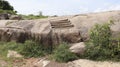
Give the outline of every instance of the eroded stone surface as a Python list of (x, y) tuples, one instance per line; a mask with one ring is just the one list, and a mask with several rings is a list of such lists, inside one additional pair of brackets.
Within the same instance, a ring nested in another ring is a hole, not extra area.
[(111, 29), (113, 33), (113, 37), (118, 37), (120, 33), (120, 11), (112, 11), (110, 12), (94, 13), (88, 14), (84, 14), (69, 16), (64, 16), (52, 18), (33, 20), (0, 20), (0, 39), (4, 41), (9, 41), (14, 40), (19, 42), (23, 42), (28, 39), (31, 39), (39, 41), (41, 44), (48, 45), (52, 45), (50, 44), (56, 45), (62, 42), (75, 43), (77, 43), (88, 40), (89, 38), (89, 32), (91, 28), (92, 27), (97, 23), (101, 24), (110, 21), (108, 20), (112, 20), (114, 21), (114, 25), (111, 26)]

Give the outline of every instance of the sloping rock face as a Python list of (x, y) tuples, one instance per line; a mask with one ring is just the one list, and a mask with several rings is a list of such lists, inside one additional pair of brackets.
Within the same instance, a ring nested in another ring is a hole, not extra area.
[(56, 45), (63, 42), (74, 43), (76, 43), (88, 40), (89, 38), (89, 30), (97, 23), (101, 24), (110, 21), (108, 20), (112, 20), (114, 21), (114, 25), (111, 26), (111, 29), (113, 33), (113, 36), (118, 37), (120, 33), (120, 11), (113, 11), (109, 12), (95, 13), (88, 14), (84, 14), (69, 16), (64, 16), (52, 18), (32, 20), (0, 20), (0, 40), (6, 41), (10, 41), (13, 40), (19, 42), (23, 42), (28, 39), (32, 39), (37, 41), (41, 43), (41, 44), (48, 45)]

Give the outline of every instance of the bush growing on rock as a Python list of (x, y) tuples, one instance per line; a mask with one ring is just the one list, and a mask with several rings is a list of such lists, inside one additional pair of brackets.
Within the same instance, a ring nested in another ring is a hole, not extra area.
[[(95, 60), (116, 60), (114, 61), (120, 60), (120, 56), (119, 58), (120, 54), (120, 40), (114, 39), (112, 38), (112, 34), (110, 28), (110, 26), (111, 24), (106, 23), (104, 24), (99, 25), (101, 24), (97, 24), (91, 29), (90, 34), (90, 40), (88, 44), (87, 45), (87, 49), (85, 54), (84, 55), (85, 58)], [(117, 42), (115, 43), (113, 43), (113, 40)]]

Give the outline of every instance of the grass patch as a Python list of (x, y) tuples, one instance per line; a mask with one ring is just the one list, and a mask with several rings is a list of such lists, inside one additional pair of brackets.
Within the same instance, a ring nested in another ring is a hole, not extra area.
[(36, 42), (29, 40), (30, 41), (26, 41), (23, 45), (20, 51), (19, 50), (20, 54), (21, 54), (28, 58), (33, 57), (41, 57), (51, 53), (52, 51), (50, 49), (46, 48), (47, 47)]
[(13, 50), (17, 51), (21, 49), (22, 44), (14, 42), (0, 42), (0, 60), (5, 60), (3, 61), (7, 62), (7, 66), (9, 67), (13, 67), (13, 64), (14, 60), (22, 60), (24, 58), (7, 58), (8, 49), (9, 50)]

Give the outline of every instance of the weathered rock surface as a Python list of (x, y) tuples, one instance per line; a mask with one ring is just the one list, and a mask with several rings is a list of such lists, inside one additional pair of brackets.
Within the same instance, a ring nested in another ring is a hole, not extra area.
[(17, 52), (12, 50), (8, 50), (8, 52), (7, 57), (10, 58), (20, 58), (24, 56), (21, 55)]
[(40, 60), (32, 58), (30, 59), (27, 61), (26, 60), (26, 64), (20, 67), (120, 67), (120, 62), (104, 61), (93, 61), (85, 59), (80, 59), (68, 62), (69, 63), (60, 63), (56, 62), (43, 59), (38, 59)]
[(49, 60), (41, 59), (37, 61), (36, 61), (33, 66), (36, 67), (45, 67), (51, 62)]
[(80, 42), (80, 43), (71, 44), (73, 45), (69, 48), (71, 52), (75, 53), (80, 55), (84, 53), (85, 49), (85, 46), (84, 42)]
[(117, 63), (113, 62), (108, 61), (110, 62), (106, 61), (102, 62), (98, 61), (99, 62), (95, 61), (92, 61), (84, 59), (80, 59), (78, 60), (74, 60), (76, 61), (69, 62), (67, 67), (120, 67), (120, 62), (115, 62)]
[(23, 42), (27, 39), (33, 39), (38, 41), (43, 44), (48, 45), (52, 45), (50, 44), (56, 45), (62, 42), (75, 43), (77, 43), (88, 40), (89, 38), (89, 30), (97, 23), (101, 24), (110, 21), (108, 20), (112, 20), (114, 21), (114, 25), (111, 26), (111, 29), (113, 33), (113, 36), (116, 37), (120, 36), (120, 11), (108, 11), (110, 12), (94, 13), (88, 14), (84, 14), (69, 16), (64, 16), (52, 18), (33, 20), (0, 20), (0, 40), (2, 40), (9, 41), (14, 40), (18, 42)]
[[(71, 61), (67, 63), (60, 63), (56, 62), (43, 59), (34, 58), (30, 58), (28, 59), (24, 59), (23, 61), (15, 62), (13, 65), (13, 67), (120, 67), (120, 62), (117, 62), (105, 61), (100, 62), (102, 61), (93, 61), (85, 59), (80, 59), (73, 61)], [(8, 67), (12, 64), (8, 64), (6, 61), (0, 60), (0, 66), (3, 67)], [(25, 63), (22, 63), (23, 62)]]
[(54, 61), (50, 61), (45, 59), (38, 59), (33, 58), (29, 59), (25, 62), (27, 63), (20, 67), (68, 67), (68, 64), (66, 63), (59, 63)]

